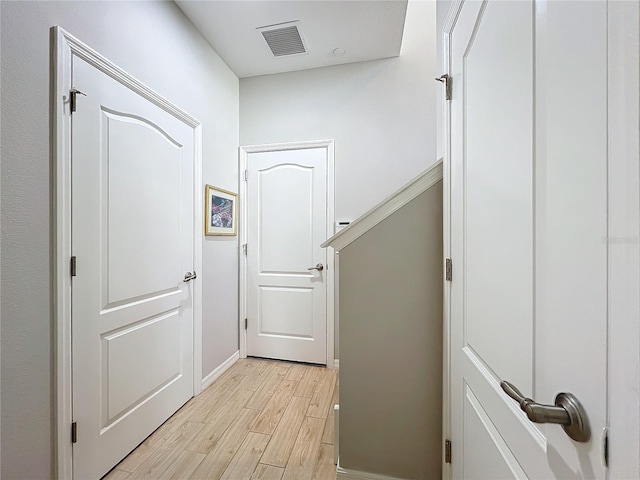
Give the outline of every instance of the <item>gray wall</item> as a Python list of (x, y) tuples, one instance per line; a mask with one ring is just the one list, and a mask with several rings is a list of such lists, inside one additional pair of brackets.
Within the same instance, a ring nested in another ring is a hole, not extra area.
[(339, 252), (341, 339), (340, 381), (340, 465), (345, 468), (406, 479), (433, 479), (441, 477), (442, 391), (442, 247), (442, 181), (438, 183)]
[[(60, 25), (201, 121), (203, 125), (203, 181), (237, 192), (238, 98), (238, 80), (173, 2), (4, 2), (0, 4), (1, 28), (1, 151), (2, 155), (1, 204), (1, 320), (1, 372), (2, 478), (47, 479), (52, 473), (52, 363), (51, 234), (50, 194), (52, 178), (49, 154), (49, 28)], [(203, 375), (207, 374), (237, 350), (237, 241), (206, 238), (203, 250)]]

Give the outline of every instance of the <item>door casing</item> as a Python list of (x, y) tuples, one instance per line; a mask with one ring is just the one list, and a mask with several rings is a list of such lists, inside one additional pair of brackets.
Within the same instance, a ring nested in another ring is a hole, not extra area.
[[(333, 234), (335, 219), (335, 173), (334, 140), (321, 140), (297, 142), (246, 146), (240, 146), (239, 151), (240, 192), (239, 199), (241, 218), (239, 225), (239, 231), (241, 247), (239, 251), (240, 281), (239, 334), (239, 344), (240, 358), (247, 358), (247, 337), (244, 324), (247, 313), (247, 264), (242, 245), (247, 243), (248, 224), (247, 185), (244, 174), (248, 167), (249, 155), (254, 153), (321, 148), (326, 149), (327, 169), (327, 226), (326, 239), (330, 238)], [(327, 366), (332, 368), (336, 365), (335, 354), (335, 268), (336, 256), (333, 248), (329, 247), (327, 254), (326, 296), (327, 308)]]
[[(609, 435), (609, 478), (640, 478), (640, 355), (640, 327), (637, 321), (640, 316), (640, 220), (640, 136), (640, 94), (640, 5), (634, 2), (608, 2), (608, 163), (609, 237), (602, 240), (608, 242), (608, 290), (609, 294), (607, 400)], [(443, 444), (451, 435), (451, 349), (450, 282), (445, 282), (443, 296)], [(444, 257), (451, 258), (451, 162), (450, 103), (445, 100), (442, 105), (444, 158), (443, 166), (444, 192), (443, 213)], [(453, 0), (442, 31), (443, 63), (441, 67), (443, 74), (450, 74), (450, 37), (465, 0)], [(443, 448), (443, 479), (451, 479), (451, 467), (446, 462)]]
[[(72, 87), (72, 57), (76, 56), (113, 78), (183, 122), (193, 129), (194, 153), (194, 268), (200, 273), (202, 269), (202, 225), (203, 211), (201, 131), (202, 127), (199, 121), (180, 109), (60, 27), (56, 25), (50, 29), (53, 59), (52, 64), (53, 87), (51, 91), (52, 167), (55, 171), (55, 180), (52, 190), (53, 240), (52, 297), (54, 304), (52, 311), (54, 330), (52, 349), (54, 353), (54, 439), (54, 470), (59, 478), (73, 478), (71, 431), (72, 416), (72, 365), (71, 330), (72, 323), (70, 262), (71, 252), (71, 170), (72, 166), (71, 135), (71, 116), (69, 112), (69, 93)], [(194, 285), (194, 323), (193, 350), (194, 354), (193, 387), (194, 396), (200, 393), (202, 385), (202, 283), (197, 281)]]

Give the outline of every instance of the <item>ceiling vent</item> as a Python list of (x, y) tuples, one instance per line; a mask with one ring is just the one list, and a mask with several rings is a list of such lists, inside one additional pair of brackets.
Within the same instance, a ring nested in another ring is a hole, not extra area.
[(261, 27), (257, 28), (264, 38), (274, 57), (278, 57), (302, 54), (307, 52), (305, 44), (299, 28), (299, 21)]

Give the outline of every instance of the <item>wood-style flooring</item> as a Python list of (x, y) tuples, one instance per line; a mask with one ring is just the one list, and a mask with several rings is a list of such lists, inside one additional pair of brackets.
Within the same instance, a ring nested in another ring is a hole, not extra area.
[(333, 462), (334, 424), (333, 405), (337, 402), (338, 390), (336, 370), (313, 366), (268, 360), (247, 358), (239, 360), (204, 392), (187, 403), (112, 470), (103, 480), (169, 479), (244, 480), (335, 480), (336, 470)]

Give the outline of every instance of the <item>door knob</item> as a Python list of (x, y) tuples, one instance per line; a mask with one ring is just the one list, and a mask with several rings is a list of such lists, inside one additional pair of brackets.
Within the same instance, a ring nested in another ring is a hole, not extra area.
[(306, 269), (310, 271), (313, 270), (321, 271), (325, 268), (324, 267), (322, 263), (318, 263), (315, 267), (310, 267)]
[(555, 405), (543, 405), (523, 396), (521, 392), (513, 385), (506, 381), (502, 381), (500, 384), (504, 392), (519, 404), (521, 409), (526, 413), (529, 420), (535, 423), (552, 423), (561, 425), (569, 437), (578, 442), (588, 442), (590, 438), (590, 432), (587, 415), (583, 407), (574, 395), (570, 393), (559, 393), (555, 399)]
[(189, 272), (186, 273), (183, 280), (185, 283), (197, 278), (197, 275), (195, 270), (194, 269), (193, 273)]

